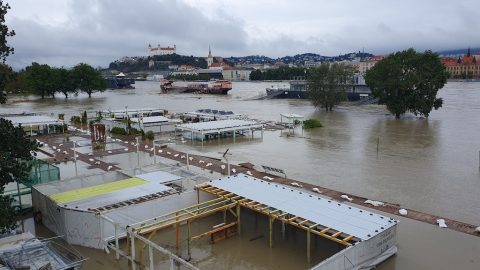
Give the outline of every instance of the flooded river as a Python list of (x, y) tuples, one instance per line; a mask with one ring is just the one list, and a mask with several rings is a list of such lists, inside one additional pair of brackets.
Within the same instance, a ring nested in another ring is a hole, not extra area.
[[(330, 113), (314, 109), (307, 100), (244, 100), (257, 95), (273, 83), (256, 83), (244, 82), (234, 83), (234, 88), (227, 96), (183, 95), (160, 94), (158, 82), (136, 82), (136, 90), (110, 90), (103, 93), (97, 93), (90, 99), (82, 95), (66, 100), (62, 97), (42, 100), (32, 97), (16, 97), (0, 107), (0, 112), (10, 112), (65, 113), (68, 117), (83, 110), (94, 111), (109, 109), (152, 107), (164, 108), (171, 112), (184, 112), (205, 108), (229, 110), (263, 120), (280, 120), (280, 113), (294, 113), (321, 120), (324, 127), (310, 131), (305, 131), (302, 138), (300, 130), (295, 131), (300, 136), (290, 137), (278, 131), (265, 133), (263, 138), (238, 140), (234, 145), (232, 140), (216, 141), (202, 145), (180, 144), (175, 147), (181, 150), (219, 157), (218, 152), (230, 148), (232, 163), (248, 162), (285, 169), (288, 177), (357, 195), (399, 204), (405, 207), (470, 223), (480, 225), (480, 173), (479, 168), (480, 134), (480, 83), (469, 83), (453, 82), (447, 84), (438, 94), (444, 99), (444, 107), (437, 111), (433, 111), (428, 119), (421, 119), (409, 114), (396, 121), (383, 107), (378, 105), (358, 106), (340, 106)], [(398, 233), (399, 251), (395, 257), (381, 265), (378, 269), (480, 269), (480, 238), (466, 235), (419, 222), (400, 218), (401, 222)]]

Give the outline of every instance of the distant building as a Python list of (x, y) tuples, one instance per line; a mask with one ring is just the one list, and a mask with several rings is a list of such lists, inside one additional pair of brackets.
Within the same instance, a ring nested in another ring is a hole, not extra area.
[(307, 68), (313, 68), (317, 67), (321, 65), (321, 62), (311, 61), (312, 60), (308, 60), (304, 61), (304, 67)]
[(223, 69), (222, 73), (223, 77), (225, 80), (236, 81), (249, 81), (250, 79), (250, 74), (253, 70), (254, 69), (240, 68), (229, 68), (231, 67)]
[(443, 58), (442, 62), (446, 68), (446, 69), (450, 76), (450, 78), (457, 79), (480, 79), (480, 59), (477, 57), (480, 57), (480, 54), (478, 53), (471, 54), (470, 50), (469, 48), (467, 54), (462, 57), (457, 59), (450, 57)]
[(207, 62), (207, 67), (210, 68), (213, 63), (213, 57), (211, 53), (211, 49), (209, 45), (209, 53), (206, 60)]
[(175, 45), (172, 47), (169, 46), (165, 47), (161, 47), (159, 43), (157, 47), (152, 47), (149, 43), (148, 48), (148, 55), (151, 56), (169, 55), (177, 53), (176, 52), (176, 45)]

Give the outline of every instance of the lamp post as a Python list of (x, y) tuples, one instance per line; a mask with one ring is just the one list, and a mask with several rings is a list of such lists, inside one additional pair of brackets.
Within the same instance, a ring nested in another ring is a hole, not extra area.
[(75, 171), (76, 176), (78, 176), (77, 162), (76, 153), (76, 141), (73, 141), (73, 155), (74, 159)]
[(230, 165), (229, 161), (227, 157), (227, 155), (232, 155), (231, 153), (227, 153), (229, 152), (229, 148), (227, 148), (225, 152), (219, 152), (219, 154), (222, 154), (222, 158), (225, 159), (225, 160), (227, 164), (227, 168), (228, 172), (227, 174), (229, 177), (231, 173), (230, 169)]

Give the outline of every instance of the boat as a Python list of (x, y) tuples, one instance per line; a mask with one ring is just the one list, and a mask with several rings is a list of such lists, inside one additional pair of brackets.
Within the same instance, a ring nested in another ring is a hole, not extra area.
[(170, 93), (174, 92), (181, 93), (188, 93), (211, 94), (228, 94), (228, 91), (232, 89), (232, 83), (226, 80), (204, 81), (198, 81), (189, 83), (185, 86), (181, 86), (175, 85), (173, 81), (164, 79), (160, 81), (160, 86), (162, 93)]
[(135, 84), (135, 80), (131, 78), (127, 78), (125, 74), (121, 73), (120, 74), (113, 76), (104, 76), (104, 79), (106, 83), (108, 89), (135, 89), (135, 87), (131, 84)]
[[(262, 97), (265, 99), (283, 99), (281, 98), (290, 99), (309, 99), (307, 88), (308, 84), (306, 79), (302, 77), (297, 77), (289, 81), (289, 87), (283, 86), (273, 86), (266, 88), (266, 96)], [(371, 94), (371, 90), (367, 87), (362, 76), (360, 75), (355, 75), (354, 79), (354, 83), (352, 83), (347, 91), (347, 99), (350, 101), (357, 101), (363, 99), (367, 97)]]

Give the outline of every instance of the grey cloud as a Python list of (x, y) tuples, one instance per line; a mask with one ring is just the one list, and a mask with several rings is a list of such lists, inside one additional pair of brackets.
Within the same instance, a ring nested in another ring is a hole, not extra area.
[(214, 49), (218, 52), (237, 51), (244, 51), (246, 47), (246, 34), (242, 27), (241, 22), (232, 18), (222, 17), (214, 19), (209, 19), (198, 10), (189, 6), (182, 2), (170, 0), (163, 1), (147, 0), (130, 2), (106, 0), (102, 1), (73, 1), (68, 12), (69, 20), (62, 25), (54, 26), (42, 24), (36, 21), (15, 18), (10, 21), (11, 28), (15, 30), (17, 34), (11, 41), (16, 53), (7, 61), (17, 69), (36, 61), (58, 66), (70, 66), (80, 62), (87, 62), (94, 65), (107, 65), (110, 61), (125, 56), (133, 56), (146, 55), (146, 46), (150, 43), (155, 46), (158, 42), (165, 46), (176, 44), (179, 52), (185, 54), (206, 54), (209, 45), (214, 45)]

